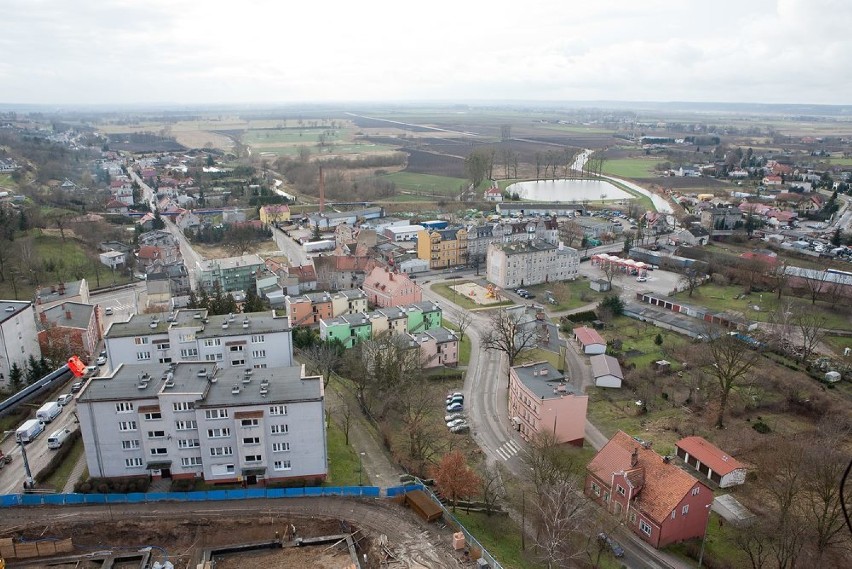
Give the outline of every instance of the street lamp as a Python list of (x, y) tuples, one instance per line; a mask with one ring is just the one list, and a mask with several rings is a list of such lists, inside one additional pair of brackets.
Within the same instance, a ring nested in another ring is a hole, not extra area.
[(362, 486), (362, 470), (363, 472), (362, 465), (362, 457), (366, 455), (365, 454), (364, 452), (360, 452), (359, 455), (359, 486)]
[(707, 531), (709, 526), (710, 514), (709, 508), (711, 507), (711, 504), (708, 504), (704, 507), (708, 510), (707, 515), (707, 519), (705, 523), (705, 528), (701, 546), (698, 562), (698, 568), (700, 569), (702, 567), (703, 557), (707, 535)]

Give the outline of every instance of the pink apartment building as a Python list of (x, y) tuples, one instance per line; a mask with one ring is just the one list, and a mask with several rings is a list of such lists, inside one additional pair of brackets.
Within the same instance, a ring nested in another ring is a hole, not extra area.
[(387, 268), (375, 267), (365, 279), (362, 289), (366, 292), (369, 303), (381, 308), (401, 306), (422, 302), (422, 289), (406, 275), (402, 273), (395, 273)]

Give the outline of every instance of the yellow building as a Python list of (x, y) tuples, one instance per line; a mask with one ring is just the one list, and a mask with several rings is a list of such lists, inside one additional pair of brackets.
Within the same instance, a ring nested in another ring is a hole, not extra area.
[(259, 213), (261, 222), (265, 225), (270, 225), (276, 223), (289, 222), (290, 218), (290, 213), (289, 206), (285, 204), (277, 204), (275, 205), (266, 205), (261, 207)]
[(417, 254), (419, 259), (427, 260), (431, 269), (438, 269), (462, 265), (467, 263), (467, 252), (468, 240), (466, 228), (449, 228), (431, 231), (425, 229), (418, 232)]

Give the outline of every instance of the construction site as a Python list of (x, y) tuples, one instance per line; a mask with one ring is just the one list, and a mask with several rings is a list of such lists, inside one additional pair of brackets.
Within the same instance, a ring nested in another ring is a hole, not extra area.
[(62, 569), (159, 569), (163, 568), (200, 569), (319, 567), (337, 569), (393, 567), (403, 569), (473, 567), (470, 553), (441, 519), (428, 523), (422, 509), (404, 498), (394, 500), (323, 498), (190, 503), (165, 503), (112, 506), (81, 506), (20, 508), (5, 510), (0, 527), (0, 552), (8, 568), (52, 567)]

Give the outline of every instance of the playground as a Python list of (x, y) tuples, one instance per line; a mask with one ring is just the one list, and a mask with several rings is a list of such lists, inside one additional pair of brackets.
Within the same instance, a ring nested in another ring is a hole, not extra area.
[(503, 302), (498, 289), (494, 285), (490, 284), (486, 287), (473, 282), (467, 282), (456, 285), (449, 286), (453, 291), (469, 299), (478, 305), (485, 306)]

